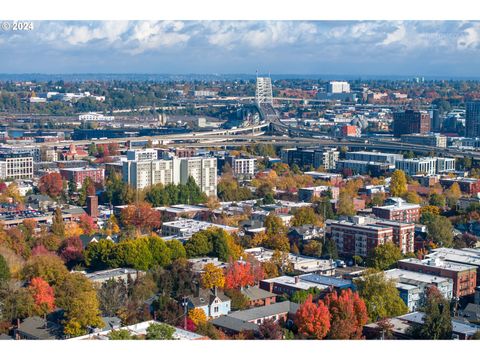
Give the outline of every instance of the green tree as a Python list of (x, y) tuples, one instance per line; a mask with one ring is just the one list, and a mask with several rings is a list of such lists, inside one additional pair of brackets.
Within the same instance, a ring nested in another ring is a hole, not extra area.
[(55, 210), (51, 228), (52, 232), (56, 235), (62, 238), (65, 236), (65, 225), (64, 223), (61, 209), (58, 206)]
[(322, 254), (323, 256), (327, 256), (331, 259), (337, 259), (338, 257), (338, 251), (337, 246), (334, 240), (328, 237), (325, 241), (324, 245), (322, 248)]
[(84, 252), (85, 262), (87, 266), (93, 270), (100, 270), (119, 267), (124, 265), (125, 261), (124, 255), (121, 251), (122, 249), (116, 244), (110, 240), (105, 239), (101, 239), (97, 242), (90, 242)]
[(365, 272), (363, 276), (354, 280), (354, 282), (361, 297), (365, 302), (370, 320), (375, 322), (381, 319), (399, 316), (408, 312), (408, 308), (399, 295), (396, 284), (393, 280), (388, 280), (383, 272), (378, 272), (375, 270), (370, 270)]
[(5, 282), (9, 280), (11, 275), (10, 274), (10, 270), (6, 261), (4, 257), (0, 253), (0, 283)]
[(213, 249), (213, 244), (211, 243), (207, 233), (201, 231), (194, 234), (193, 235), (190, 240), (186, 243), (185, 248), (187, 256), (190, 258), (200, 257), (205, 256), (210, 253)]
[(336, 218), (332, 205), (331, 201), (331, 197), (326, 196), (314, 202), (315, 210), (315, 212), (321, 216), (324, 220), (324, 221), (328, 219), (334, 219)]
[(444, 195), (442, 194), (432, 193), (430, 196), (429, 200), (429, 204), (433, 206), (436, 206), (440, 208), (444, 208), (446, 205), (446, 199)]
[(414, 325), (411, 330), (413, 337), (418, 339), (439, 340), (450, 340), (452, 337), (452, 322), (449, 303), (441, 294), (435, 286), (431, 286), (427, 291), (427, 299), (423, 310), (425, 314), (423, 324), (419, 325)]
[(162, 323), (151, 323), (147, 329), (146, 339), (149, 340), (174, 340), (173, 336), (175, 332), (175, 328), (169, 325)]
[(403, 196), (407, 191), (407, 180), (405, 174), (402, 170), (397, 169), (393, 173), (391, 178), (390, 187), (390, 193), (392, 196), (399, 197)]
[(238, 289), (232, 288), (233, 289), (228, 289), (224, 290), (226, 296), (228, 296), (231, 300), (231, 305), (232, 311), (241, 310), (247, 309), (249, 306), (249, 301), (247, 297)]
[(112, 330), (107, 336), (109, 340), (136, 340), (139, 338), (138, 337), (131, 334), (130, 331), (129, 331), (125, 329), (120, 329), (118, 330)]
[(105, 316), (115, 316), (119, 313), (121, 309), (125, 307), (128, 299), (127, 294), (127, 289), (126, 285), (124, 281), (120, 279), (117, 281), (112, 278), (102, 283), (101, 287), (98, 290), (98, 296), (100, 309)]
[(392, 267), (396, 264), (398, 260), (402, 259), (402, 254), (400, 248), (395, 244), (391, 242), (387, 242), (387, 243), (377, 246), (374, 250), (371, 257), (370, 262), (371, 266), (379, 270), (386, 270)]
[(167, 242), (166, 241), (167, 246), (170, 250), (170, 252), (171, 260), (174, 261), (178, 259), (186, 258), (187, 257), (185, 248), (181, 242), (175, 239)]
[(427, 228), (428, 238), (436, 244), (441, 247), (452, 247), (454, 235), (453, 234), (453, 226), (450, 220), (444, 216), (438, 215), (431, 215), (426, 221)]

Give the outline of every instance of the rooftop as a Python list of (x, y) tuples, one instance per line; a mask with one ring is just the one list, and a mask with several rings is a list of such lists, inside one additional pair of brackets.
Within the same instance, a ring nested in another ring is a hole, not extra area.
[(408, 263), (421, 265), (438, 268), (446, 269), (454, 271), (476, 270), (477, 267), (475, 266), (460, 264), (448, 261), (444, 261), (444, 260), (439, 258), (420, 260), (416, 258), (410, 258), (406, 259), (399, 260), (399, 263)]
[(240, 311), (232, 312), (228, 316), (236, 319), (246, 321), (250, 321), (275, 315), (286, 313), (296, 313), (299, 307), (299, 304), (292, 302), (288, 301), (284, 301), (269, 305), (262, 306)]

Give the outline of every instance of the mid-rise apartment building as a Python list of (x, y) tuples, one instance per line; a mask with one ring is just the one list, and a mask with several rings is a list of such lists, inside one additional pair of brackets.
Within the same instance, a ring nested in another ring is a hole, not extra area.
[(60, 169), (60, 174), (62, 178), (68, 181), (72, 181), (76, 184), (77, 188), (81, 187), (86, 178), (90, 178), (94, 183), (99, 183), (103, 184), (104, 180), (104, 174), (105, 170), (102, 168), (82, 167), (84, 168), (66, 168)]
[(430, 130), (431, 121), (428, 112), (424, 111), (407, 110), (402, 112), (395, 112), (393, 115), (393, 131), (395, 136), (398, 137), (405, 134), (427, 133), (431, 131)]
[(460, 297), (475, 295), (475, 291), (477, 276), (477, 266), (467, 265), (446, 261), (440, 258), (434, 258), (422, 260), (413, 258), (398, 260), (398, 268), (438, 276), (449, 278), (453, 280), (453, 297)]
[(419, 221), (420, 217), (420, 205), (407, 203), (401, 198), (392, 198), (387, 201), (387, 205), (374, 207), (372, 209), (373, 214), (378, 217), (383, 219), (403, 222), (410, 223), (414, 223)]
[(397, 160), (402, 160), (404, 155), (400, 154), (387, 153), (364, 151), (356, 151), (354, 152), (348, 152), (345, 154), (347, 160), (354, 160), (370, 162), (388, 163), (394, 165)]
[(301, 168), (312, 167), (316, 169), (322, 167), (324, 167), (326, 170), (335, 169), (337, 162), (339, 158), (339, 151), (336, 149), (311, 149), (293, 148), (291, 149), (282, 149), (281, 156), (282, 162), (286, 163), (290, 166), (296, 165)]
[(255, 174), (256, 166), (256, 158), (240, 158), (232, 156), (226, 156), (224, 161), (231, 166), (234, 175), (248, 175), (252, 176)]
[(455, 158), (446, 158), (426, 157), (423, 158), (409, 159), (396, 160), (395, 164), (396, 168), (405, 172), (405, 174), (411, 176), (421, 174), (432, 175), (444, 172), (451, 172), (455, 171)]
[(447, 137), (443, 135), (437, 134), (405, 134), (401, 136), (401, 141), (405, 143), (420, 145), (438, 147), (443, 148), (447, 148)]

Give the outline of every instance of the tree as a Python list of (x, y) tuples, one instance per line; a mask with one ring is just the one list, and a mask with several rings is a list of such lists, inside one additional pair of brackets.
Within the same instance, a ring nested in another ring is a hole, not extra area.
[(304, 304), (301, 304), (296, 313), (295, 319), (295, 323), (298, 329), (298, 333), (309, 339), (315, 339), (319, 340), (324, 338), (327, 334), (330, 328), (330, 314), (328, 309), (321, 300), (316, 304), (312, 302), (312, 297), (310, 294)]
[(279, 324), (278, 322), (273, 319), (270, 318), (263, 321), (263, 323), (259, 326), (258, 331), (258, 335), (260, 339), (265, 340), (281, 340), (283, 337), (283, 332), (282, 328)]
[(205, 265), (203, 269), (203, 273), (201, 276), (201, 283), (204, 288), (209, 289), (216, 287), (223, 288), (225, 282), (225, 278), (223, 272), (223, 270), (210, 263)]
[(109, 340), (134, 340), (139, 339), (135, 336), (132, 336), (132, 335), (129, 330), (125, 329), (120, 329), (116, 330), (113, 330), (107, 334)]
[(79, 225), (83, 233), (87, 235), (91, 235), (94, 234), (97, 229), (97, 225), (94, 220), (93, 218), (86, 214), (82, 214), (79, 219)]
[(32, 256), (27, 262), (22, 271), (22, 278), (28, 281), (36, 277), (40, 277), (49, 284), (54, 286), (63, 282), (69, 273), (62, 260), (58, 256), (51, 254), (40, 255)]
[(441, 294), (435, 286), (430, 286), (427, 290), (427, 297), (424, 309), (425, 316), (424, 314), (423, 324), (419, 325), (414, 325), (411, 331), (414, 337), (419, 339), (438, 340), (450, 340), (452, 337), (452, 322), (449, 303)]
[(322, 244), (320, 241), (312, 240), (311, 241), (304, 245), (303, 248), (303, 254), (309, 256), (320, 257), (322, 254)]
[(264, 227), (265, 225), (266, 230), (267, 231), (265, 231), (268, 236), (272, 236), (286, 234), (287, 230), (287, 229), (280, 217), (279, 217), (272, 212), (266, 217)]
[(337, 212), (336, 210), (337, 215), (354, 216), (356, 213), (354, 206), (353, 199), (350, 193), (342, 189), (340, 193), (337, 205)]
[(422, 202), (422, 198), (414, 191), (409, 191), (405, 194), (404, 198), (408, 203), (419, 204), (423, 203)]
[(225, 281), (225, 286), (227, 289), (240, 288), (250, 285), (254, 285), (255, 281), (255, 277), (251, 266), (249, 262), (244, 263), (238, 262), (233, 263), (229, 265), (226, 270)]
[(174, 261), (178, 259), (184, 259), (187, 257), (185, 248), (181, 242), (178, 240), (174, 239), (167, 242), (166, 243), (167, 247), (171, 250), (170, 251), (171, 260)]
[(120, 253), (120, 246), (118, 246), (113, 242), (109, 240), (105, 239), (101, 239), (97, 242), (90, 242), (85, 249), (84, 254), (85, 262), (88, 267), (93, 270), (101, 270), (111, 268), (115, 268), (119, 267), (123, 265), (125, 261), (123, 254)]
[(52, 232), (56, 235), (62, 238), (65, 236), (65, 226), (61, 210), (58, 206), (55, 210), (51, 228)]
[(122, 308), (126, 307), (127, 297), (127, 290), (126, 285), (124, 281), (120, 279), (118, 280), (110, 279), (102, 283), (102, 284), (98, 291), (99, 307), (102, 313), (106, 316), (116, 316)]
[(292, 222), (292, 226), (313, 225), (320, 226), (322, 222), (320, 218), (315, 213), (313, 208), (309, 207), (302, 207), (295, 211), (294, 216)]
[(5, 282), (9, 280), (11, 276), (9, 267), (6, 260), (5, 260), (4, 256), (0, 254), (0, 283), (3, 282)]
[(174, 338), (173, 336), (175, 332), (175, 328), (169, 325), (161, 323), (154, 323), (150, 324), (146, 331), (146, 339), (149, 340), (173, 340)]
[(369, 319), (374, 322), (378, 321), (379, 319), (395, 317), (404, 314), (408, 312), (408, 308), (399, 295), (396, 284), (393, 280), (388, 280), (383, 272), (379, 272), (375, 270), (370, 270), (365, 272), (362, 277), (354, 280), (357, 289), (360, 296), (365, 302), (367, 308)]
[(73, 221), (70, 221), (65, 224), (65, 237), (68, 238), (74, 237), (78, 237), (83, 234), (83, 230), (82, 229), (77, 222)]
[(447, 203), (450, 208), (454, 208), (462, 194), (459, 184), (456, 182), (454, 182), (451, 187), (447, 190), (445, 192)]
[(386, 270), (390, 268), (397, 263), (398, 260), (402, 259), (402, 254), (400, 249), (397, 245), (392, 242), (388, 242), (378, 246), (374, 249), (370, 260), (371, 266), (379, 270)]
[(332, 238), (327, 238), (324, 245), (322, 249), (322, 253), (324, 256), (328, 256), (331, 259), (337, 259), (338, 257), (338, 251), (337, 246), (335, 240), (331, 239)]
[(437, 245), (441, 247), (453, 247), (453, 226), (449, 219), (445, 217), (438, 215), (434, 215), (426, 222), (427, 228), (428, 238), (432, 241)]
[(148, 232), (161, 226), (161, 213), (153, 209), (152, 209), (151, 205), (145, 202), (142, 202), (135, 205), (130, 205), (126, 207), (121, 210), (121, 219), (122, 223), (126, 226), (130, 226), (137, 229), (142, 233)]
[(81, 273), (69, 273), (63, 282), (55, 288), (57, 296), (57, 306), (61, 308), (65, 311), (65, 316), (64, 333), (70, 336), (79, 336), (86, 333), (89, 327), (98, 327), (100, 328), (104, 326), (99, 308), (99, 304), (96, 291), (92, 282)]
[(193, 235), (190, 240), (186, 243), (185, 247), (186, 253), (189, 258), (201, 257), (206, 255), (213, 251), (213, 244), (211, 243), (207, 233), (201, 231), (194, 234)]
[(430, 194), (429, 203), (432, 206), (436, 206), (440, 208), (444, 208), (446, 205), (446, 199), (444, 195), (435, 193)]
[(109, 236), (115, 235), (120, 233), (120, 229), (118, 225), (118, 223), (116, 217), (112, 214), (108, 219), (106, 223), (105, 232), (106, 235)]
[(53, 173), (48, 173), (44, 175), (39, 179), (39, 183), (38, 185), (39, 189), (42, 194), (46, 194), (56, 199), (63, 191), (63, 180), (60, 174), (55, 172), (51, 172)]
[(249, 299), (238, 289), (225, 289), (224, 292), (226, 296), (230, 298), (231, 302), (231, 309), (234, 311), (247, 309), (249, 306)]
[(79, 237), (75, 236), (76, 237), (71, 237), (66, 239), (62, 245), (59, 252), (62, 259), (69, 268), (71, 268), (77, 264), (83, 261), (84, 257), (83, 256), (83, 246), (82, 242)]
[(197, 327), (198, 325), (206, 322), (207, 321), (207, 317), (204, 311), (200, 308), (193, 308), (188, 312), (188, 316)]
[(325, 299), (325, 305), (329, 308), (331, 325), (328, 335), (329, 338), (334, 339), (361, 339), (363, 327), (367, 322), (368, 318), (366, 305), (363, 300), (359, 297), (358, 293), (354, 293), (349, 289), (344, 291), (343, 289), (340, 295), (336, 292), (329, 293)]
[(46, 315), (54, 310), (55, 306), (55, 298), (53, 289), (46, 281), (39, 277), (36, 277), (31, 279), (29, 287), (33, 297), (35, 306), (35, 312), (40, 315), (46, 316)]
[(78, 199), (79, 205), (84, 206), (85, 206), (87, 197), (90, 196), (94, 196), (96, 191), (95, 189), (95, 185), (94, 183), (90, 177), (86, 177), (79, 192), (79, 196)]
[(390, 186), (390, 194), (395, 197), (400, 197), (404, 195), (407, 191), (407, 180), (405, 174), (402, 170), (397, 169), (393, 173), (391, 177)]
[(312, 299), (318, 298), (318, 294), (319, 295), (321, 291), (317, 288), (313, 287), (307, 290), (301, 290), (295, 291), (291, 297), (290, 296), (290, 301), (301, 304), (306, 302), (305, 301), (309, 298), (307, 297), (312, 296)]

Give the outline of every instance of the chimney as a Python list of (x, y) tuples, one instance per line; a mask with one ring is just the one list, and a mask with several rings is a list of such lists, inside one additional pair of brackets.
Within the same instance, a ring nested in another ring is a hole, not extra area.
[(194, 295), (197, 299), (200, 295), (199, 296), (200, 289), (200, 284), (197, 282), (195, 282), (194, 284), (195, 288)]
[(87, 213), (90, 217), (95, 218), (97, 218), (99, 214), (98, 207), (98, 197), (96, 196), (88, 196), (87, 199)]
[(217, 296), (218, 296), (217, 286), (214, 286), (214, 295)]
[(295, 284), (298, 284), (300, 280), (299, 276), (295, 276), (294, 278)]

